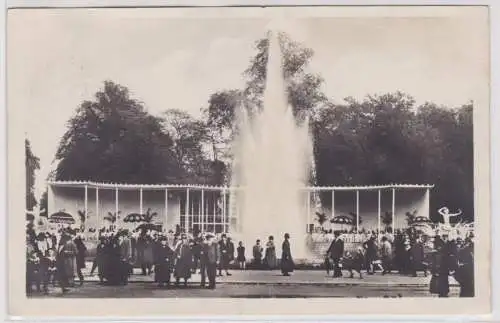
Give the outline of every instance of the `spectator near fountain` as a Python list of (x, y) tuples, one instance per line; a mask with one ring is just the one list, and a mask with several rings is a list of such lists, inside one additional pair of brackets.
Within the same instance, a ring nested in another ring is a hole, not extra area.
[(267, 269), (272, 270), (276, 267), (277, 260), (276, 253), (276, 249), (273, 236), (269, 236), (268, 240), (266, 244), (265, 255), (264, 262)]
[(335, 231), (334, 235), (334, 239), (331, 244), (326, 253), (327, 253), (327, 257), (329, 257), (333, 262), (333, 271), (334, 269), (333, 277), (342, 277), (342, 273), (340, 265), (342, 258), (344, 255), (344, 242), (340, 237), (340, 233), (339, 231)]
[(291, 252), (290, 240), (290, 236), (287, 232), (286, 234), (285, 232), (284, 239), (282, 246), (281, 265), (281, 271), (284, 276), (290, 276), (290, 273), (294, 271), (294, 264)]
[(252, 251), (253, 257), (253, 262), (254, 268), (259, 269), (262, 267), (262, 261), (263, 249), (261, 245), (261, 241), (258, 239), (257, 238), (256, 243), (253, 247)]

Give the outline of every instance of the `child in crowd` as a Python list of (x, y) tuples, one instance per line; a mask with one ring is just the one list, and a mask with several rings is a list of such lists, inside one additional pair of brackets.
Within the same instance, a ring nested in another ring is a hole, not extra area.
[(47, 279), (48, 283), (55, 287), (56, 283), (56, 276), (57, 272), (56, 265), (56, 251), (53, 249), (49, 249), (48, 252), (47, 262), (48, 266), (48, 270), (47, 275), (48, 275)]
[(363, 248), (360, 246), (353, 255), (351, 252), (346, 252), (345, 256), (343, 260), (343, 266), (348, 270), (350, 274), (350, 278), (351, 278), (355, 277), (354, 276), (353, 270), (359, 273), (360, 280), (361, 279), (363, 279), (362, 272), (363, 264), (365, 263), (365, 259), (364, 252)]
[(246, 267), (245, 248), (242, 241), (239, 241), (237, 249), (237, 261), (240, 269), (245, 270), (246, 268)]

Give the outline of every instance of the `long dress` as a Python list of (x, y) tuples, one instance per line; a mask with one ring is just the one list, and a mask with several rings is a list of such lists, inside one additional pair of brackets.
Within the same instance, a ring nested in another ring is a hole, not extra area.
[(57, 260), (57, 272), (62, 289), (66, 287), (73, 284), (74, 277), (76, 272), (76, 259), (77, 249), (74, 243), (71, 239), (66, 239), (65, 241), (61, 241), (58, 249)]
[(169, 283), (173, 266), (173, 263), (175, 259), (175, 253), (168, 245), (162, 246), (157, 247), (155, 251), (155, 281), (160, 284)]
[(288, 275), (289, 273), (294, 271), (294, 266), (293, 257), (292, 259), (290, 244), (288, 240), (284, 240), (282, 247), (281, 267), (281, 271), (284, 275)]
[(177, 280), (182, 278), (186, 280), (190, 278), (192, 273), (191, 269), (193, 256), (190, 246), (187, 244), (179, 244), (176, 249), (176, 256), (177, 258), (175, 268), (174, 275)]
[(458, 255), (459, 265), (455, 273), (455, 278), (460, 286), (460, 297), (474, 297), (474, 263), (473, 246), (466, 246), (460, 249)]
[(266, 245), (265, 256), (265, 262), (266, 266), (270, 269), (274, 269), (276, 266), (276, 262), (277, 262), (275, 246), (273, 241), (268, 241)]

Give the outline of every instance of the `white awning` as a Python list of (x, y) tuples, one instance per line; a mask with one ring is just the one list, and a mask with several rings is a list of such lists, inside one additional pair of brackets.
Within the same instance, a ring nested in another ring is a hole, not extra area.
[[(192, 189), (197, 190), (230, 190), (241, 190), (245, 187), (236, 187), (218, 186), (183, 184), (137, 184), (115, 183), (101, 183), (89, 181), (48, 181), (47, 185), (55, 187), (82, 188), (86, 186), (90, 188), (110, 189), (131, 190), (143, 189), (144, 190), (163, 190), (167, 189), (178, 190)], [(430, 189), (434, 187), (434, 185), (424, 184), (389, 184), (385, 185), (350, 186), (307, 186), (303, 187), (303, 190), (310, 191), (357, 191), (397, 189)]]

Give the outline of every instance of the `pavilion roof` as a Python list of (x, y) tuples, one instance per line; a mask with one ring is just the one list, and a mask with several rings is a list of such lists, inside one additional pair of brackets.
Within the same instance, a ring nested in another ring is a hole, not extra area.
[[(243, 189), (243, 187), (236, 187), (188, 184), (139, 184), (117, 183), (107, 183), (88, 181), (47, 181), (48, 186), (61, 187), (82, 188), (86, 186), (90, 188), (115, 189), (116, 188), (123, 190), (134, 190), (138, 189), (151, 190), (176, 189), (181, 190), (185, 189), (208, 190), (234, 190)], [(348, 186), (304, 186), (303, 190), (318, 191), (339, 191), (372, 190), (395, 189), (429, 189), (434, 187), (434, 185), (424, 184), (389, 184), (385, 185)]]

